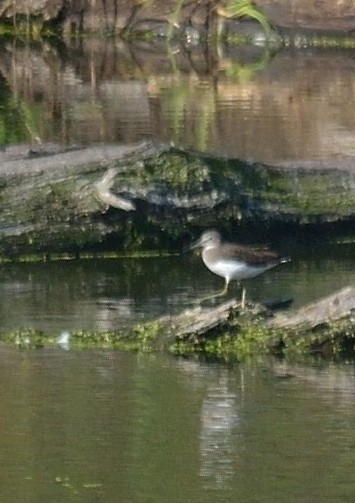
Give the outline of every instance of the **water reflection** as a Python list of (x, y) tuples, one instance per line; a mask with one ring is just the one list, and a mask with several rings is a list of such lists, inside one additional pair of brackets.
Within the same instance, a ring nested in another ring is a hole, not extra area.
[(331, 400), (331, 405), (337, 410), (339, 409), (345, 412), (351, 410), (351, 406), (355, 406), (355, 396), (354, 392), (355, 380), (355, 369), (353, 365), (339, 364), (330, 363), (325, 366), (320, 365), (313, 367), (311, 366), (307, 367), (295, 364), (290, 365), (288, 362), (273, 362), (272, 370), (277, 375), (284, 375), (289, 372), (293, 377), (305, 382), (318, 393), (318, 397), (323, 400), (327, 401)]
[(220, 489), (226, 490), (231, 488), (234, 471), (234, 461), (238, 453), (238, 447), (234, 437), (240, 420), (238, 416), (237, 395), (230, 391), (229, 378), (228, 372), (226, 370), (221, 373), (216, 382), (207, 389), (206, 396), (203, 402), (201, 410), (201, 427), (200, 440), (201, 462), (200, 475), (206, 479), (205, 488)]
[(190, 147), (248, 159), (267, 161), (355, 154), (354, 138), (355, 120), (351, 105), (354, 101), (354, 61), (348, 51), (291, 51), (285, 49), (272, 55), (259, 48), (231, 47), (220, 47), (213, 58), (208, 48), (198, 47), (186, 52), (181, 47), (169, 52), (165, 44), (160, 47), (136, 45), (127, 46), (120, 40), (83, 40), (80, 47), (65, 47), (62, 51), (48, 44), (3, 46), (0, 61), (2, 121), (5, 125), (1, 143), (28, 141), (54, 141), (62, 143), (131, 142), (153, 137)]
[(117, 352), (43, 350), (29, 352), (0, 348), (0, 399), (2, 412), (0, 422), (0, 492), (2, 501), (40, 503), (50, 501), (149, 501), (178, 503), (182, 501), (211, 502), (237, 500), (255, 502), (281, 503), (285, 500), (311, 502), (335, 502), (342, 493), (344, 501), (350, 501), (354, 492), (353, 470), (355, 437), (354, 432), (355, 403), (352, 392), (355, 374), (353, 365), (324, 365), (319, 368), (288, 364), (287, 371), (294, 377), (280, 380), (280, 372), (286, 371), (272, 360), (256, 367), (246, 365), (224, 366), (154, 355), (136, 355)]

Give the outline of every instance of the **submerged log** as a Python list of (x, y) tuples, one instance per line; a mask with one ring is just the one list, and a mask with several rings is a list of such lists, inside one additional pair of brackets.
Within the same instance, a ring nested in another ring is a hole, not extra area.
[(82, 330), (64, 333), (58, 338), (54, 338), (35, 329), (24, 327), (10, 333), (2, 334), (0, 338), (3, 342), (13, 344), (19, 348), (30, 349), (51, 345), (57, 345), (65, 349), (94, 347), (105, 348), (114, 348), (132, 351), (165, 351), (183, 355), (210, 355), (224, 360), (252, 358), (262, 358), (270, 354), (298, 356), (304, 357), (316, 354), (334, 357), (340, 354), (355, 357), (355, 287), (347, 287), (330, 296), (292, 312), (275, 315), (263, 306), (248, 304), (247, 309), (241, 310), (239, 302), (233, 299), (212, 307), (196, 306), (177, 315), (161, 317), (150, 322), (136, 325), (129, 330), (90, 331)]

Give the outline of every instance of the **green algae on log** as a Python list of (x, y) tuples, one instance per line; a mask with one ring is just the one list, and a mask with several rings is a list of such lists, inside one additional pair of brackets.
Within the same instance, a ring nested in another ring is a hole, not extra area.
[(2, 203), (0, 210), (0, 258), (14, 258), (31, 254), (74, 254), (97, 252), (157, 249), (172, 249), (197, 230), (223, 222), (225, 227), (252, 226), (263, 226), (267, 223), (300, 225), (312, 223), (351, 222), (355, 220), (355, 171), (352, 160), (348, 158), (324, 161), (311, 161), (289, 164), (266, 165), (193, 152), (151, 142), (143, 142), (138, 144), (121, 146), (111, 145), (63, 150), (45, 145), (38, 149), (10, 147), (0, 154), (0, 195)]
[(153, 321), (139, 324), (130, 329), (103, 331), (74, 331), (59, 339), (35, 329), (23, 328), (4, 334), (0, 338), (3, 343), (12, 344), (22, 349), (31, 349), (56, 345), (69, 349), (100, 348), (150, 352), (162, 351), (180, 355), (197, 355), (212, 356), (225, 361), (263, 358), (267, 355), (275, 355), (293, 357), (303, 357), (318, 355), (335, 358), (340, 355), (354, 358), (355, 354), (355, 287), (348, 287), (313, 304), (301, 308), (295, 313), (290, 312), (274, 315), (263, 306), (249, 304), (247, 309), (241, 311), (240, 303), (235, 300), (228, 301), (211, 308), (199, 306), (185, 311), (175, 316), (164, 316)]
[(300, 308), (296, 311), (287, 311), (275, 315), (262, 306), (250, 305), (247, 310), (241, 311), (235, 300), (222, 304), (215, 309), (201, 311), (199, 322), (187, 323), (185, 333), (180, 329), (180, 333), (176, 334), (175, 344), (170, 349), (179, 354), (191, 354), (197, 352), (213, 355), (226, 360), (264, 357), (269, 354), (292, 357), (303, 357), (317, 355), (328, 357), (335, 357), (341, 355), (355, 357), (355, 287), (349, 286), (321, 300)]

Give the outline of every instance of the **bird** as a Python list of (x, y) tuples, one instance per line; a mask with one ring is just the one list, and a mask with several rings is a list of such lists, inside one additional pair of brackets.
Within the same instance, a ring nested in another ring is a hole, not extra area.
[[(202, 259), (206, 267), (212, 272), (224, 278), (225, 282), (224, 288), (221, 292), (211, 296), (212, 297), (222, 296), (227, 293), (229, 284), (231, 280), (236, 280), (240, 282), (246, 279), (253, 278), (278, 265), (290, 261), (289, 257), (283, 257), (272, 251), (258, 251), (246, 246), (241, 245), (234, 243), (223, 242), (220, 233), (215, 230), (206, 230), (198, 240), (190, 245), (191, 249), (202, 247)], [(244, 309), (245, 305), (245, 288), (243, 287), (242, 291), (241, 308)]]

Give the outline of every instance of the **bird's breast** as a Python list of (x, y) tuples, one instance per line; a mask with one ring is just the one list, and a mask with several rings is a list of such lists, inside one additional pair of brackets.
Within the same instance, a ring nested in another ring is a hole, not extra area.
[(225, 278), (229, 281), (232, 280), (242, 280), (252, 278), (275, 266), (277, 264), (251, 264), (237, 257), (230, 258), (220, 257), (216, 250), (212, 249), (203, 250), (202, 257), (203, 261), (208, 269), (215, 274)]

